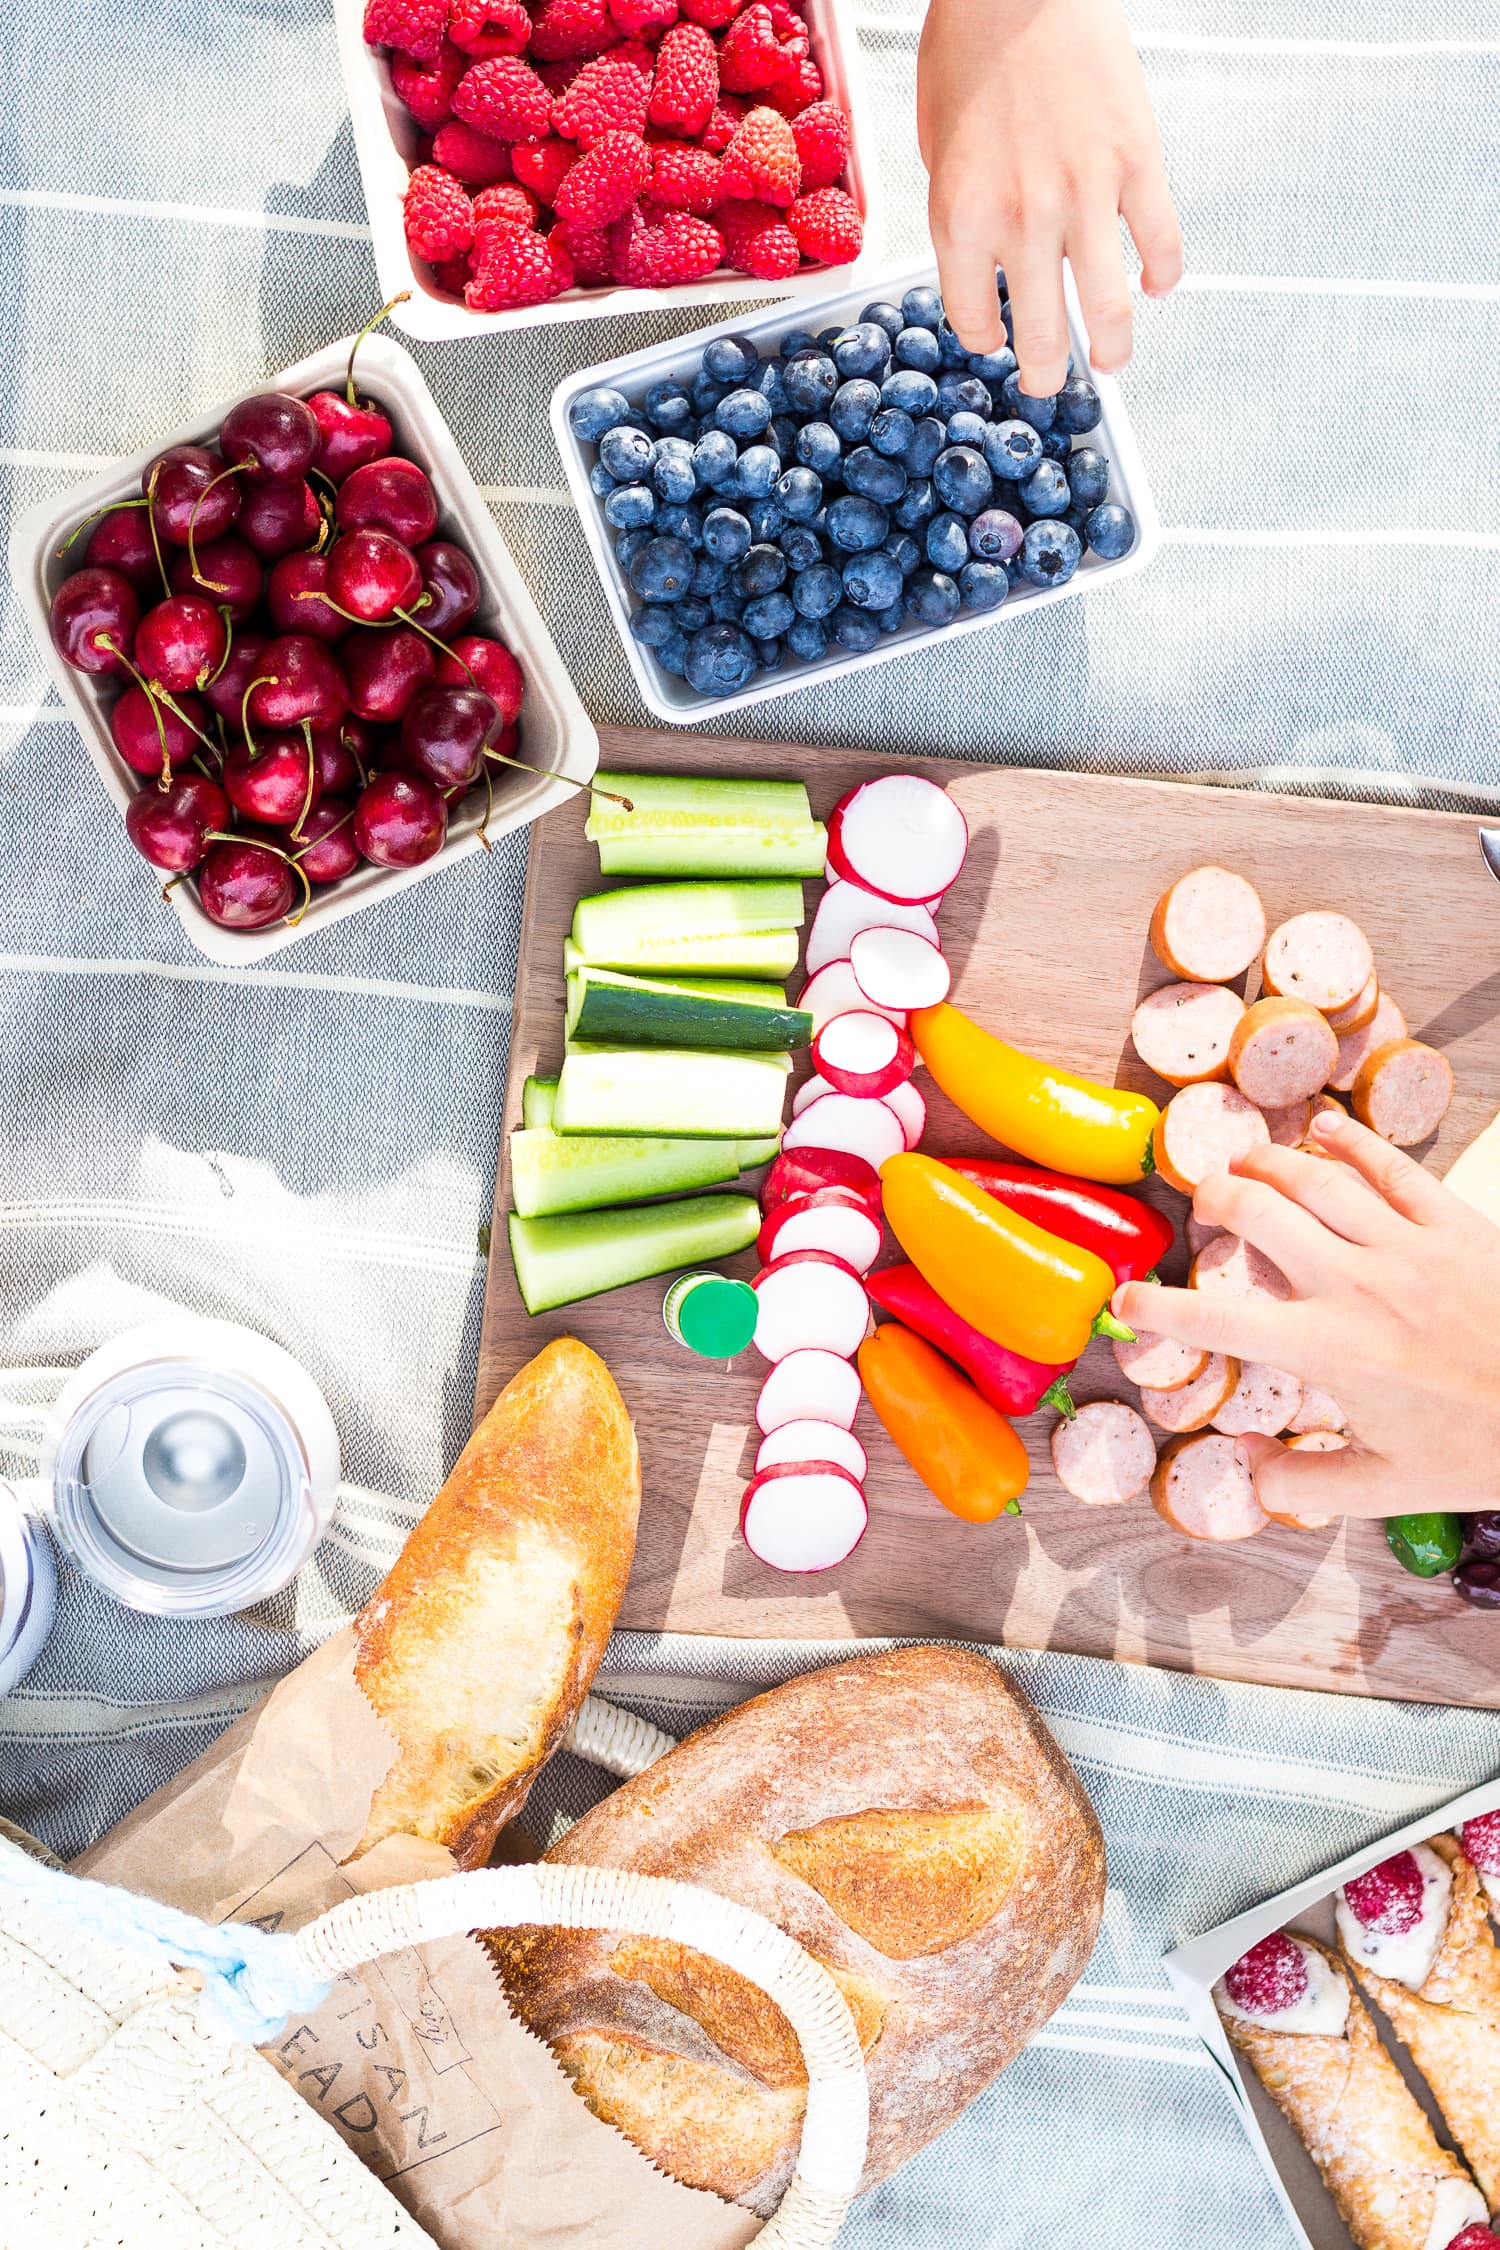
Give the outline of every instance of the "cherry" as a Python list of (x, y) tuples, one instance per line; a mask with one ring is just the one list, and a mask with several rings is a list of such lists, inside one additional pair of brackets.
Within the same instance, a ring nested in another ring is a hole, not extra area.
[(1466, 1601), (1477, 1608), (1495, 1610), (1500, 1609), (1500, 1562), (1486, 1559), (1475, 1559), (1462, 1564), (1451, 1574), (1455, 1591)]
[(140, 593), (152, 593), (159, 584), (155, 551), (145, 508), (135, 505), (127, 505), (108, 510), (96, 523), (86, 550), (87, 561), (94, 566), (113, 567), (127, 577)]
[(351, 633), (339, 651), (348, 676), (351, 709), (359, 718), (376, 723), (400, 721), (413, 698), (434, 681), (435, 665), (433, 646), (411, 627), (401, 626), (389, 629), (363, 628)]
[(304, 402), (284, 392), (266, 392), (239, 401), (224, 418), (218, 437), (226, 461), (242, 470), (252, 482), (283, 484), (300, 482), (315, 458), (321, 436), (318, 421)]
[(1412, 1851), (1403, 1851), (1344, 1883), (1344, 1898), (1352, 1914), (1363, 1926), (1380, 1934), (1401, 1935), (1416, 1927), (1421, 1918), (1424, 1885), (1421, 1869)]
[(1283, 1931), (1274, 1931), (1261, 1940), (1226, 1971), (1224, 1980), (1227, 1993), (1235, 2005), (1253, 2014), (1270, 2015), (1292, 2006), (1307, 1992), (1310, 1979), (1301, 1948)]
[(375, 776), (357, 799), (354, 823), (355, 842), (363, 857), (388, 867), (409, 867), (423, 863), (441, 849), (447, 833), (447, 808), (440, 791), (420, 775), (389, 769)]
[(404, 715), (401, 736), (402, 762), (443, 790), (466, 790), (478, 778), (483, 754), (499, 727), (499, 714), (492, 700), (478, 689), (433, 688), (415, 698)]
[(202, 746), (199, 735), (192, 730), (206, 726), (207, 713), (198, 698), (188, 693), (173, 697), (174, 710), (150, 694), (139, 683), (132, 683), (117, 700), (110, 713), (111, 736), (121, 759), (134, 771), (143, 775), (161, 775), (164, 765), (171, 770), (186, 765)]
[(266, 586), (267, 606), (273, 623), (281, 633), (308, 634), (330, 645), (341, 641), (349, 630), (349, 621), (320, 597), (328, 588), (328, 555), (294, 552), (281, 556), (271, 567)]
[(308, 635), (293, 633), (278, 636), (263, 652), (256, 674), (257, 683), (248, 696), (248, 714), (257, 724), (272, 728), (295, 727), (305, 718), (318, 728), (336, 725), (350, 705), (349, 685), (339, 662), (324, 644)]
[(222, 772), (223, 785), (234, 808), (245, 817), (273, 827), (288, 827), (298, 834), (304, 809), (310, 810), (321, 799), (322, 787), (317, 775), (315, 757), (301, 731), (285, 730), (259, 734), (253, 754), (243, 740), (235, 743), (226, 757)]
[(347, 714), (335, 729), (314, 730), (313, 747), (317, 770), (324, 794), (346, 796), (355, 794), (375, 768), (389, 762), (386, 732), (351, 714)]
[(264, 576), (259, 558), (241, 539), (231, 535), (205, 544), (195, 541), (192, 555), (185, 551), (175, 556), (169, 567), (169, 580), (174, 592), (199, 594), (217, 606), (228, 610), (233, 624), (245, 623), (254, 613), (260, 601)]
[(371, 528), (385, 531), (413, 549), (430, 539), (436, 530), (439, 511), (435, 492), (427, 475), (417, 464), (399, 456), (376, 460), (353, 471), (340, 487), (335, 510), (338, 527), (344, 531)]
[(505, 724), (518, 718), (526, 690), (522, 669), (511, 651), (493, 638), (475, 635), (459, 635), (437, 661), (437, 681), (443, 686), (470, 686), (476, 684), (495, 701)]
[(139, 622), (134, 651), (137, 667), (152, 682), (172, 691), (204, 686), (222, 664), (229, 644), (224, 618), (206, 597), (190, 594), (176, 594), (156, 604)]
[(346, 396), (330, 390), (314, 394), (307, 403), (320, 428), (320, 443), (313, 465), (335, 484), (340, 484), (355, 470), (388, 454), (393, 440), (392, 426), (386, 414), (369, 402), (350, 401)]
[(253, 628), (235, 633), (227, 660), (216, 678), (207, 683), (203, 692), (206, 701), (215, 713), (239, 727), (245, 690), (262, 669), (261, 660), (272, 641), (272, 636)]
[(159, 536), (173, 545), (187, 546), (190, 528), (194, 539), (208, 541), (222, 536), (237, 519), (243, 498), (234, 479), (223, 477), (225, 462), (218, 453), (198, 445), (175, 445), (155, 457), (142, 474), (142, 491), (150, 497), (155, 476), (155, 492), (150, 512)]
[(295, 549), (312, 547), (322, 532), (323, 520), (317, 497), (309, 483), (296, 484), (268, 484), (255, 486), (246, 492), (236, 525), (238, 535), (264, 559), (272, 560)]
[(143, 857), (159, 868), (174, 872), (187, 871), (199, 866), (207, 849), (207, 833), (223, 828), (230, 815), (229, 801), (219, 784), (196, 772), (177, 776), (166, 790), (147, 789), (135, 794), (127, 808), (125, 824), (129, 838)]
[(222, 926), (244, 930), (256, 930), (286, 917), (291, 912), (297, 892), (296, 878), (284, 859), (251, 839), (236, 839), (211, 843), (202, 863), (199, 879), (200, 902), (209, 918)]
[(308, 816), (297, 832), (303, 841), (295, 856), (310, 884), (324, 884), (335, 882), (352, 873), (360, 865), (360, 850), (355, 840), (352, 801), (337, 797), (330, 797), (321, 802)]
[(1464, 1524), (1465, 1543), (1471, 1557), (1494, 1561), (1500, 1558), (1500, 1512), (1486, 1511), (1469, 1516)]
[(412, 551), (388, 533), (377, 529), (360, 529), (338, 536), (330, 550), (328, 564), (328, 591), (333, 601), (361, 623), (376, 624), (392, 616), (397, 609), (408, 609), (423, 590), (422, 572)]
[(439, 639), (446, 640), (466, 626), (478, 610), (482, 589), (476, 568), (465, 550), (450, 541), (434, 540), (423, 545), (416, 553), (423, 588), (430, 600), (420, 613), (420, 622)]
[(51, 634), (58, 652), (74, 668), (87, 673), (126, 676), (140, 618), (140, 601), (130, 579), (114, 568), (88, 565), (64, 578), (53, 597), (50, 615)]

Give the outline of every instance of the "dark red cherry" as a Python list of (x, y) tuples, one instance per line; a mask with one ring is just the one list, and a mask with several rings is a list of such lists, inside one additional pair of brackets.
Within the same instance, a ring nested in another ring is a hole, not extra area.
[(352, 405), (343, 393), (324, 391), (315, 394), (306, 402), (319, 427), (320, 441), (313, 465), (335, 484), (341, 484), (353, 471), (388, 454), (393, 440), (392, 426), (387, 416), (371, 402), (361, 401)]
[(282, 484), (300, 482), (312, 464), (322, 437), (318, 422), (305, 402), (285, 392), (267, 392), (239, 401), (225, 417), (219, 432), (220, 447), (228, 463), (241, 466), (249, 481)]
[(235, 631), (227, 660), (218, 675), (207, 683), (202, 693), (209, 706), (237, 730), (240, 724), (242, 704), (247, 686), (257, 675), (262, 657), (271, 643), (272, 635), (249, 628)]
[(229, 642), (223, 618), (208, 598), (192, 594), (175, 594), (157, 604), (142, 617), (136, 633), (135, 663), (146, 679), (172, 691), (203, 687), (223, 662)]
[(430, 539), (436, 531), (439, 511), (435, 492), (425, 472), (413, 462), (400, 457), (382, 458), (355, 470), (340, 487), (335, 510), (338, 527), (345, 531), (367, 528), (383, 530), (413, 549)]
[(296, 857), (308, 880), (315, 885), (333, 883), (352, 873), (361, 863), (359, 848), (354, 838), (353, 801), (330, 796), (320, 803), (301, 825)]
[(208, 832), (224, 828), (230, 816), (229, 800), (217, 783), (198, 773), (185, 773), (174, 778), (166, 790), (144, 788), (133, 797), (126, 811), (126, 830), (136, 849), (154, 866), (170, 872), (188, 871), (198, 866), (206, 854)]
[(50, 614), (51, 635), (57, 650), (73, 668), (88, 673), (129, 677), (132, 652), (140, 618), (140, 601), (130, 579), (114, 568), (88, 565), (63, 580), (53, 597)]
[(211, 844), (203, 861), (199, 877), (200, 899), (205, 912), (217, 925), (240, 930), (257, 930), (284, 918), (292, 911), (298, 892), (295, 876), (284, 860), (249, 838)]
[(432, 645), (409, 626), (389, 628), (361, 628), (351, 632), (339, 651), (348, 676), (351, 709), (359, 718), (379, 724), (400, 721), (414, 696), (434, 683), (435, 661)]
[(356, 845), (364, 857), (382, 865), (401, 868), (421, 864), (441, 849), (447, 834), (447, 809), (442, 795), (425, 777), (399, 770), (390, 770), (377, 774), (357, 799), (354, 826)]
[(501, 643), (487, 636), (460, 634), (452, 643), (450, 650), (437, 658), (437, 683), (446, 686), (478, 686), (494, 700), (505, 724), (518, 718), (525, 694), (524, 676), (515, 655)]
[(316, 805), (323, 793), (316, 769), (316, 760), (300, 730), (263, 731), (256, 736), (253, 756), (243, 738), (232, 746), (222, 768), (222, 783), (234, 807), (243, 816), (275, 828), (296, 828), (304, 811)]
[(160, 538), (174, 545), (187, 546), (190, 528), (195, 542), (214, 540), (227, 532), (239, 514), (243, 498), (238, 477), (222, 477), (227, 463), (216, 451), (194, 444), (168, 447), (148, 464), (141, 481), (142, 492), (150, 496), (155, 475), (155, 494), (151, 511)]
[(131, 683), (116, 701), (110, 713), (111, 737), (121, 758), (136, 774), (160, 776), (164, 761), (171, 769), (186, 765), (203, 746), (193, 727), (207, 729), (208, 717), (204, 704), (192, 693), (173, 695), (174, 710), (147, 693), (139, 684)]
[(169, 566), (169, 578), (174, 592), (200, 595), (217, 607), (228, 608), (233, 624), (245, 623), (255, 612), (261, 597), (264, 575), (260, 560), (240, 538), (231, 535), (206, 543), (195, 539), (196, 573), (187, 550), (176, 553)]
[(308, 634), (330, 645), (340, 642), (349, 631), (349, 621), (321, 598), (328, 588), (328, 555), (293, 551), (279, 558), (272, 566), (266, 582), (267, 607), (272, 621), (280, 632)]
[(256, 674), (258, 682), (247, 699), (250, 718), (258, 725), (274, 729), (296, 727), (306, 718), (315, 727), (335, 726), (349, 706), (349, 687), (340, 663), (324, 643), (301, 633), (279, 635), (263, 652)]
[[(399, 609), (409, 609), (422, 590), (422, 574), (411, 550), (384, 530), (362, 529), (342, 534), (335, 541), (329, 555), (328, 590), (333, 602), (364, 624), (377, 624), (391, 617)], [(423, 614), (422, 623), (428, 630), (437, 631)]]
[(421, 624), (440, 639), (446, 640), (463, 629), (476, 614), (481, 598), (481, 585), (476, 568), (466, 551), (451, 541), (431, 540), (417, 550), (416, 559), (421, 573), (422, 587), (430, 600), (419, 610)]
[(296, 550), (311, 548), (318, 539), (323, 520), (316, 496), (309, 483), (255, 485), (246, 491), (236, 526), (238, 535), (267, 561)]
[(95, 525), (86, 549), (87, 561), (94, 566), (111, 567), (122, 572), (141, 593), (154, 594), (160, 587), (155, 551), (151, 537), (147, 510), (139, 506), (122, 506), (109, 510)]
[(499, 714), (493, 701), (480, 690), (433, 688), (414, 699), (403, 719), (401, 739), (403, 763), (433, 782), (440, 790), (467, 789), (478, 777), (484, 751), (499, 730)]

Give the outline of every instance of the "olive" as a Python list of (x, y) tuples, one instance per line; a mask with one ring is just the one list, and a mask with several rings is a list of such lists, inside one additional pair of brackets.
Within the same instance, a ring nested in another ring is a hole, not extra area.
[(1463, 1564), (1453, 1572), (1453, 1586), (1464, 1600), (1481, 1609), (1500, 1610), (1500, 1562), (1493, 1560), (1473, 1560)]
[(1406, 1570), (1419, 1577), (1430, 1578), (1453, 1569), (1459, 1562), (1464, 1546), (1462, 1525), (1457, 1515), (1450, 1513), (1416, 1513), (1392, 1517), (1386, 1521), (1386, 1537), (1391, 1550)]
[(1500, 1512), (1490, 1511), (1468, 1517), (1465, 1522), (1466, 1545), (1471, 1555), (1489, 1561), (1500, 1560)]

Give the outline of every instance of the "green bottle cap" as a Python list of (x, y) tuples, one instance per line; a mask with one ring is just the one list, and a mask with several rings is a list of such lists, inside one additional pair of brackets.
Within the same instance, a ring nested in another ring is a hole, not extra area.
[(750, 1343), (757, 1323), (758, 1301), (755, 1290), (747, 1283), (709, 1270), (681, 1275), (673, 1282), (664, 1299), (663, 1316), (669, 1333), (694, 1353), (709, 1360), (733, 1358)]

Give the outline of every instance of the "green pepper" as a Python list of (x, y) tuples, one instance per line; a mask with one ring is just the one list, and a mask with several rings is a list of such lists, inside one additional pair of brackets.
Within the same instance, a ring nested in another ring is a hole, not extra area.
[(1401, 1515), (1386, 1520), (1386, 1537), (1392, 1552), (1406, 1570), (1419, 1577), (1430, 1578), (1453, 1569), (1460, 1559), (1463, 1548), (1463, 1534), (1459, 1517), (1455, 1514), (1438, 1512)]

